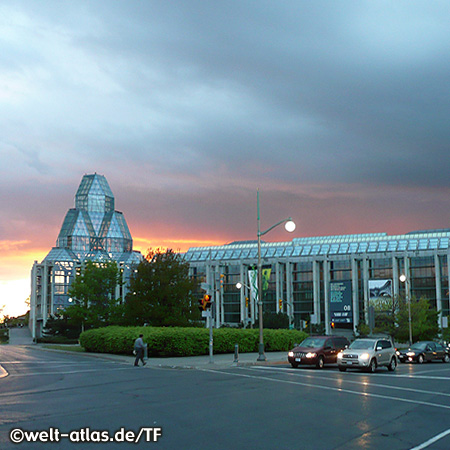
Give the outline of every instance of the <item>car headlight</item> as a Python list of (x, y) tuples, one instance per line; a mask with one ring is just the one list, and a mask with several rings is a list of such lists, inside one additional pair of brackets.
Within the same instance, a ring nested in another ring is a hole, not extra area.
[(308, 352), (306, 355), (306, 358), (313, 358), (317, 356), (317, 354), (312, 352)]
[(340, 359), (343, 357), (343, 352), (342, 351), (337, 354), (337, 358)]
[(288, 356), (291, 357), (295, 356), (294, 355), (294, 352), (290, 351), (289, 353), (288, 351)]
[(360, 359), (364, 360), (368, 360), (370, 357), (369, 353), (364, 353), (360, 355)]
[(406, 355), (411, 357), (414, 356), (415, 356), (415, 352), (407, 352)]
[(396, 351), (396, 355), (399, 356), (400, 356), (400, 352), (398, 351)]

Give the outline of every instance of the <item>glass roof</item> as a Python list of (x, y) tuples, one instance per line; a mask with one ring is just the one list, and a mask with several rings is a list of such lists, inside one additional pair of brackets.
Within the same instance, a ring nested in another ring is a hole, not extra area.
[[(280, 258), (348, 254), (382, 253), (424, 250), (444, 250), (449, 249), (450, 235), (450, 229), (437, 231), (433, 230), (410, 233), (403, 235), (396, 235), (390, 236), (385, 233), (378, 233), (354, 235), (332, 236), (301, 238), (294, 238), (292, 242), (262, 243), (261, 248), (261, 257), (275, 259)], [(232, 259), (251, 260), (257, 259), (257, 242), (238, 243), (239, 242), (222, 246), (198, 247), (189, 249), (185, 256), (186, 260), (192, 261), (213, 260), (227, 261)]]
[(69, 209), (65, 217), (54, 249), (47, 255), (46, 259), (57, 260), (85, 259), (102, 260), (106, 258), (118, 260), (129, 259), (122, 255), (132, 253), (132, 238), (126, 221), (122, 213), (114, 210), (114, 197), (105, 177), (96, 173), (83, 176), (75, 197), (75, 208)]

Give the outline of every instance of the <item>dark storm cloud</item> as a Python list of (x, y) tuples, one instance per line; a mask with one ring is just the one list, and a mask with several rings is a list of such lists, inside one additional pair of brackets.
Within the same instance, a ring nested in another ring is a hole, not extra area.
[[(358, 220), (362, 232), (374, 225), (366, 204), (385, 211), (391, 222), (375, 224), (396, 230), (413, 220), (408, 213), (425, 185), (430, 189), (427, 198), (434, 206), (446, 201), (447, 208), (427, 207), (421, 216), (436, 212), (429, 224), (448, 221), (446, 193), (449, 172), (450, 44), (448, 25), (450, 6), (447, 1), (282, 1), (232, 1), (208, 2), (191, 0), (178, 2), (156, 1), (18, 1), (0, 6), (0, 135), (2, 214), (24, 222), (54, 219), (53, 204), (62, 203), (58, 228), (84, 173), (104, 173), (129, 220), (155, 227), (169, 219), (180, 224), (178, 232), (206, 227), (205, 234), (251, 236), (254, 232), (254, 205), (256, 188), (263, 191), (268, 224), (294, 210), (303, 218), (310, 217), (310, 233), (358, 232)], [(347, 213), (346, 219), (325, 223), (322, 211), (337, 215), (339, 207)], [(13, 239), (19, 227), (2, 225), (2, 239)], [(352, 206), (355, 210), (352, 225), (348, 219)], [(20, 232), (24, 236), (29, 229), (25, 225)]]

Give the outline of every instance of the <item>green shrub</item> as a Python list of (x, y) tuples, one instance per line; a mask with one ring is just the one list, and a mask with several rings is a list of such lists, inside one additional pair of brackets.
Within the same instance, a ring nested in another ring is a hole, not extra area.
[[(187, 356), (206, 355), (209, 351), (209, 330), (205, 328), (187, 328), (175, 327), (171, 328), (147, 327), (128, 327), (112, 326), (98, 329), (93, 329), (83, 332), (80, 336), (80, 344), (86, 351), (91, 352), (123, 354), (132, 354), (135, 339), (141, 334), (148, 347), (148, 357), (165, 356)], [(214, 354), (234, 352), (235, 344), (238, 344), (241, 353), (258, 351), (259, 331), (255, 329), (245, 329), (222, 328), (213, 330), (214, 342)], [(265, 351), (287, 351), (293, 347), (295, 343), (301, 342), (308, 334), (297, 330), (264, 330)]]

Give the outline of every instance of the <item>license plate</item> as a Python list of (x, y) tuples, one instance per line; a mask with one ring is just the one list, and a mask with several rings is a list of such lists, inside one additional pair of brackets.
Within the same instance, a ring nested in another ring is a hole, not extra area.
[(301, 358), (295, 358), (296, 363), (297, 362), (301, 362)]

